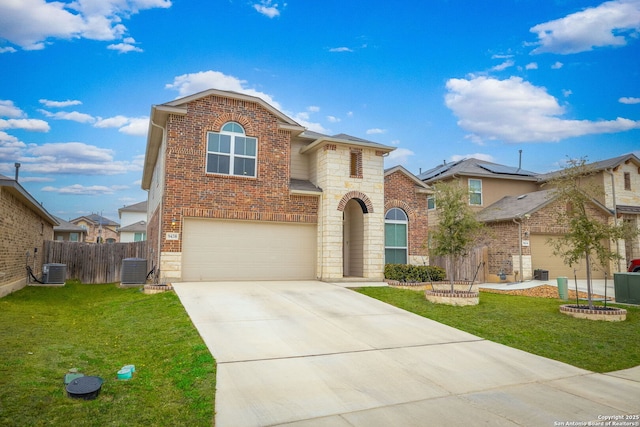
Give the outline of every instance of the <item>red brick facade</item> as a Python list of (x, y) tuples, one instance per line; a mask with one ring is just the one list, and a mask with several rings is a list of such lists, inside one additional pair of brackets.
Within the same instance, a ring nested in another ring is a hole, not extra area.
[(401, 170), (398, 170), (385, 176), (384, 188), (385, 196), (385, 212), (392, 208), (396, 207), (402, 209), (408, 216), (408, 230), (409, 256), (428, 256), (428, 250), (427, 246), (428, 230), (427, 207), (427, 195), (417, 191), (416, 182)]
[[(317, 223), (318, 209), (318, 198), (313, 196), (293, 196), (289, 193), (291, 133), (278, 128), (278, 118), (257, 103), (212, 95), (191, 101), (187, 106), (188, 112), (185, 116), (171, 115), (167, 121), (167, 139), (165, 173), (165, 188), (163, 204), (163, 232), (173, 231), (180, 232), (183, 217), (197, 217), (269, 221)], [(227, 121), (235, 121), (243, 126), (247, 135), (258, 139), (256, 177), (231, 176), (206, 173), (206, 154), (207, 132), (218, 132)], [(163, 240), (160, 252), (178, 252), (182, 250), (180, 240)], [(149, 240), (158, 238), (153, 221), (149, 225)], [(174, 217), (178, 222), (175, 227), (171, 224)]]

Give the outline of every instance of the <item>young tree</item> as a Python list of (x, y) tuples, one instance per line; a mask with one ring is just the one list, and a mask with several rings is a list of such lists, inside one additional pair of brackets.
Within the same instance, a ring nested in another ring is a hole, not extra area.
[(551, 239), (549, 243), (552, 247), (554, 255), (562, 257), (567, 265), (572, 266), (585, 259), (588, 301), (589, 308), (593, 310), (592, 293), (592, 269), (595, 263), (605, 270), (611, 260), (619, 259), (620, 255), (610, 249), (610, 242), (630, 236), (630, 231), (628, 227), (599, 219), (592, 215), (587, 207), (604, 194), (604, 189), (592, 180), (595, 171), (587, 164), (585, 159), (568, 159), (567, 166), (558, 175), (548, 182), (554, 189), (554, 195), (565, 209), (559, 209), (556, 213), (558, 224), (564, 227), (567, 231), (562, 237)]
[(469, 204), (469, 190), (456, 183), (438, 183), (434, 185), (438, 222), (431, 233), (431, 252), (437, 256), (445, 256), (447, 261), (452, 294), (454, 289), (453, 267), (461, 257), (465, 256), (476, 240), (484, 225), (475, 219), (475, 215)]

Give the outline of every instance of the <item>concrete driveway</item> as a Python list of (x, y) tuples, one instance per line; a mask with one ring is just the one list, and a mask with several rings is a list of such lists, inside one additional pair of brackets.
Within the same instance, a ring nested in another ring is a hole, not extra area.
[(624, 415), (640, 415), (640, 367), (607, 375), (597, 374), (491, 342), (393, 307), (337, 285), (314, 281), (173, 283), (177, 294), (217, 362), (216, 427), (271, 426), (448, 426), (471, 425), (511, 426), (557, 426), (571, 423), (606, 422), (605, 417), (620, 416), (619, 421), (629, 421), (640, 427), (640, 419), (625, 420)]

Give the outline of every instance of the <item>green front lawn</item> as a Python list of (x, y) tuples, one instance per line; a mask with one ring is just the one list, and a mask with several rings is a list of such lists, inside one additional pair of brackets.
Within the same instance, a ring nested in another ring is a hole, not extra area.
[(455, 307), (430, 303), (425, 299), (424, 292), (383, 287), (379, 288), (360, 288), (359, 292), (398, 307), (489, 340), (595, 372), (607, 372), (624, 369), (640, 365), (640, 307), (623, 306), (627, 311), (627, 320), (623, 322), (611, 322), (576, 319), (559, 313), (559, 306), (566, 303), (559, 300), (487, 293), (481, 293), (479, 306)]
[[(64, 287), (29, 287), (0, 299), (0, 426), (44, 426), (55, 425), (84, 426), (212, 426), (213, 418), (216, 364), (174, 292), (146, 295), (136, 289), (121, 289), (113, 285), (86, 285), (70, 282)], [(87, 375), (103, 377), (104, 383), (97, 399), (87, 401), (67, 397), (63, 382), (64, 376), (72, 367)], [(126, 364), (135, 364), (136, 372), (131, 380), (117, 380), (117, 371)]]

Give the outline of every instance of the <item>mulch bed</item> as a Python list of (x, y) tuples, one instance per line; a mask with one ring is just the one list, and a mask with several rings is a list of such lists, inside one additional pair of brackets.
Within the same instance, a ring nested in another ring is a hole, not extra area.
[[(481, 292), (504, 294), (537, 297), (559, 299), (558, 291), (557, 287), (549, 285), (542, 285), (526, 289), (510, 290), (499, 290), (480, 287)], [(569, 300), (575, 299), (576, 295), (575, 291), (569, 289)], [(588, 297), (586, 292), (578, 292), (578, 298), (585, 299)], [(592, 294), (592, 298), (604, 298), (604, 296), (600, 295)], [(607, 298), (613, 298), (609, 294)]]

